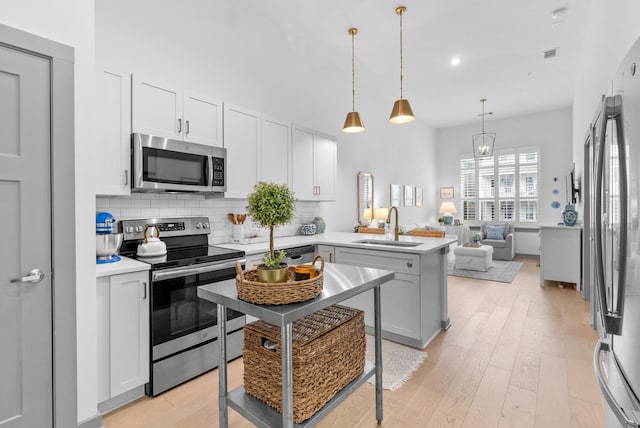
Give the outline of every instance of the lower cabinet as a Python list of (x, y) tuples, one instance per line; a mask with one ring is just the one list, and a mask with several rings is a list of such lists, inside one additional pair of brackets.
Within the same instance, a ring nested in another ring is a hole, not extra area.
[[(98, 374), (98, 400), (101, 411), (108, 411), (118, 406), (106, 402), (115, 399), (138, 388), (143, 394), (143, 389), (139, 388), (149, 382), (149, 347), (150, 349), (148, 271), (131, 273), (114, 275), (97, 278)], [(117, 405), (121, 405), (126, 403), (121, 401)]]
[[(407, 253), (379, 250), (373, 250), (344, 247), (318, 245), (318, 253), (322, 255), (327, 246), (336, 255), (332, 258), (335, 263), (390, 270), (395, 272), (395, 278), (381, 286), (381, 314), (383, 337), (414, 347), (424, 348), (443, 327), (443, 320), (447, 320), (446, 306), (441, 304), (447, 293), (446, 274), (442, 272), (446, 267), (446, 254), (438, 252), (425, 254)], [(365, 311), (365, 324), (370, 328), (374, 327), (373, 292), (369, 291), (350, 299), (345, 300), (344, 304)]]
[(318, 255), (322, 256), (326, 264), (327, 263), (333, 263), (335, 258), (335, 247), (330, 245), (317, 245), (316, 248), (316, 255)]

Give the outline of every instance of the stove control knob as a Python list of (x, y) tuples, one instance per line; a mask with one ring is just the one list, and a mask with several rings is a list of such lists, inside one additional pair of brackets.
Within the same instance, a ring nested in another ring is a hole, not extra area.
[(135, 229), (135, 231), (139, 233), (142, 232), (143, 232), (143, 227), (141, 226), (136, 226)]
[(201, 229), (203, 227), (202, 223), (198, 222), (195, 227), (197, 228), (195, 229)]
[(203, 223), (203, 227), (204, 229), (208, 229), (209, 227), (209, 223), (205, 223), (207, 222)]
[(129, 226), (125, 228), (125, 233), (130, 234), (134, 232), (134, 228), (131, 226)]

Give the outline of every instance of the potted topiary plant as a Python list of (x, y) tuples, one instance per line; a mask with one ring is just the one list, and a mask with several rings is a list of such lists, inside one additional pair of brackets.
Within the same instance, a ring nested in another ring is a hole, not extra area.
[(273, 228), (289, 223), (295, 211), (295, 197), (292, 191), (284, 184), (280, 185), (270, 182), (259, 182), (248, 196), (247, 212), (254, 222), (258, 225), (269, 229), (269, 253), (266, 253), (262, 259), (262, 264), (258, 266), (258, 279), (262, 282), (285, 282), (287, 278), (287, 266), (283, 261), (285, 255), (284, 251), (274, 252)]

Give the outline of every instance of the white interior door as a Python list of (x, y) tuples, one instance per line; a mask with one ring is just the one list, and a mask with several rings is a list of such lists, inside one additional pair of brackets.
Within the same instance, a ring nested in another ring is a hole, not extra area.
[(0, 341), (2, 349), (0, 356), (0, 427), (44, 427), (53, 425), (52, 372), (51, 230), (50, 155), (50, 106), (51, 100), (49, 59), (0, 46), (0, 225)]

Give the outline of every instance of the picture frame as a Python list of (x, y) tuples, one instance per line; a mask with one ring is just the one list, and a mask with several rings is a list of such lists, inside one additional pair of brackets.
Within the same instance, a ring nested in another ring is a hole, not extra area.
[(454, 187), (440, 187), (440, 199), (454, 199)]
[(423, 188), (418, 186), (416, 186), (415, 189), (415, 206), (418, 207), (422, 207), (423, 205)]
[(401, 185), (397, 184), (391, 184), (390, 187), (390, 206), (397, 206), (395, 207), (401, 206), (402, 202), (402, 196)]
[(414, 202), (414, 189), (412, 185), (404, 185), (404, 206), (413, 206)]

